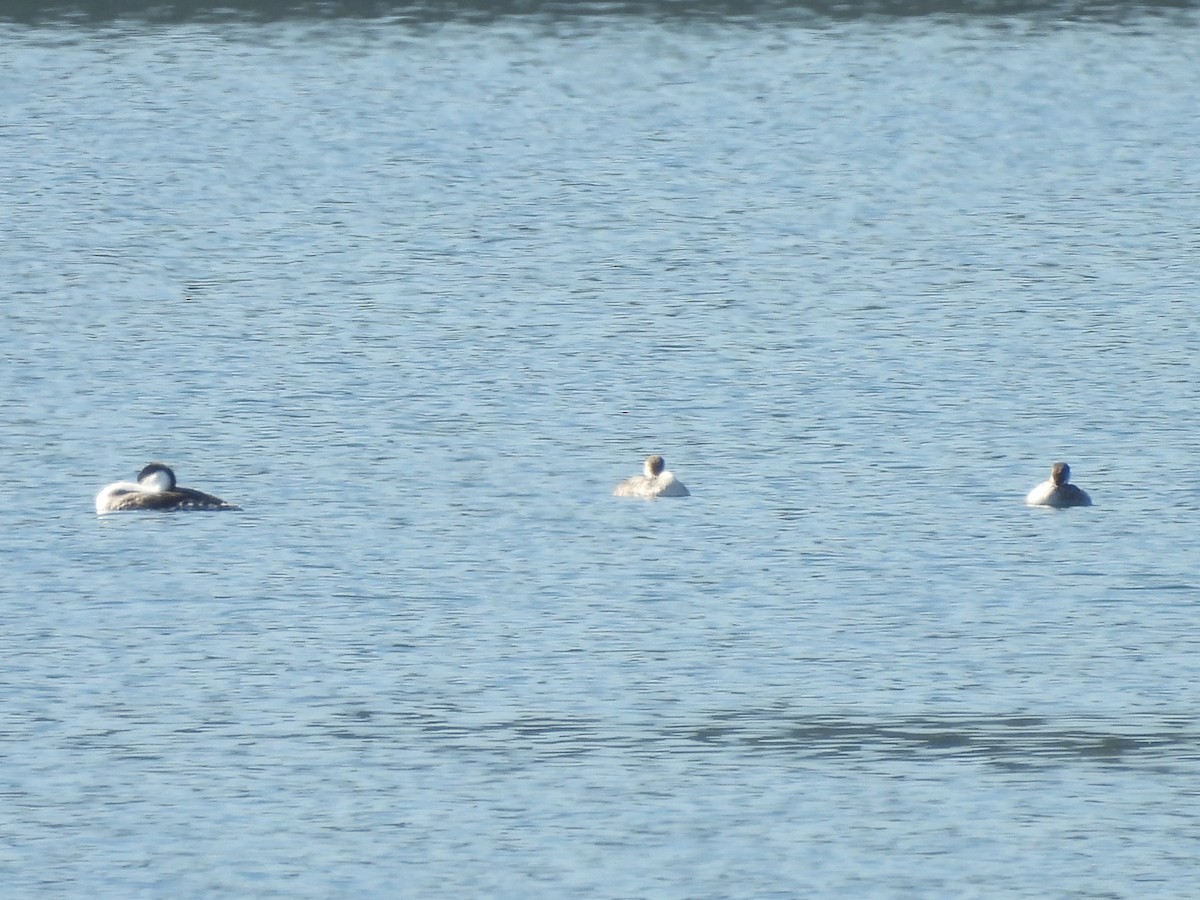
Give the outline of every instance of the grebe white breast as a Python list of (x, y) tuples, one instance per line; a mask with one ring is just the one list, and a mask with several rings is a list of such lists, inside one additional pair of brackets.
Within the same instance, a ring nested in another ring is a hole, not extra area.
[(1045, 506), (1055, 508), (1090, 506), (1092, 502), (1088, 494), (1077, 486), (1070, 483), (1070, 466), (1060, 461), (1053, 465), (1050, 478), (1032, 489), (1026, 497), (1026, 504), (1032, 506)]
[(644, 465), (644, 474), (630, 477), (616, 486), (614, 496), (648, 499), (659, 497), (689, 497), (689, 491), (671, 472), (666, 470), (663, 458), (658, 455), (652, 455), (646, 458)]
[(144, 467), (139, 474), (137, 482), (118, 481), (107, 486), (98, 493), (95, 504), (97, 513), (104, 513), (113, 511), (147, 509), (154, 510), (237, 510), (241, 508), (217, 497), (192, 489), (177, 486), (175, 474), (171, 468), (161, 463), (155, 462)]

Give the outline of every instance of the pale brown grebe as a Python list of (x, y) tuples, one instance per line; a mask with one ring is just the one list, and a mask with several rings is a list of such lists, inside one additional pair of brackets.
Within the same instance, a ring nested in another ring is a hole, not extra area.
[(663, 458), (658, 455), (651, 455), (645, 459), (643, 475), (633, 476), (619, 483), (614, 491), (614, 496), (648, 499), (659, 497), (689, 497), (689, 491), (671, 472), (666, 470)]
[(1033, 506), (1045, 506), (1059, 508), (1090, 506), (1092, 501), (1087, 493), (1075, 485), (1069, 483), (1070, 469), (1069, 464), (1058, 462), (1053, 465), (1050, 479), (1034, 487), (1026, 497), (1026, 504)]

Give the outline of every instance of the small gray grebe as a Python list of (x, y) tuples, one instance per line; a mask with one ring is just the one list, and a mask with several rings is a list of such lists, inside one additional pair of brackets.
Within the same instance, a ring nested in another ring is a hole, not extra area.
[(663, 458), (658, 455), (651, 455), (645, 459), (643, 475), (633, 476), (618, 484), (614, 491), (614, 496), (648, 499), (659, 497), (689, 497), (689, 491), (671, 472), (666, 470)]
[(236, 510), (241, 508), (216, 497), (193, 489), (178, 487), (173, 469), (161, 463), (155, 462), (144, 467), (139, 474), (137, 482), (117, 482), (109, 485), (98, 493), (95, 505), (98, 514), (114, 511), (143, 509), (160, 510)]
[(1069, 483), (1070, 469), (1069, 464), (1058, 462), (1053, 465), (1050, 479), (1034, 487), (1026, 497), (1026, 505), (1059, 508), (1090, 506), (1092, 502), (1088, 494), (1074, 484)]

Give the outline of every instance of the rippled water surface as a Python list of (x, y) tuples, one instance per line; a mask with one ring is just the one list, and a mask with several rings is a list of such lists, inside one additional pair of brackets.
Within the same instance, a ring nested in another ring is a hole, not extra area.
[[(0, 629), (0, 868), (7, 896), (473, 897), (1190, 896), (1197, 872), (1200, 681), (1197, 252), (1200, 248), (1200, 36), (1192, 10), (1119, 7), (1104, 15), (741, 16), (673, 14), (418, 15), (254, 21), (214, 14), (170, 23), (129, 17), (0, 25), (3, 385)], [(94, 493), (157, 458), (174, 465), (181, 482), (243, 505), (242, 513), (94, 515)], [(693, 494), (681, 501), (622, 502), (610, 490), (657, 451)], [(1061, 458), (1097, 502), (1090, 510), (1028, 510), (1022, 497)]]

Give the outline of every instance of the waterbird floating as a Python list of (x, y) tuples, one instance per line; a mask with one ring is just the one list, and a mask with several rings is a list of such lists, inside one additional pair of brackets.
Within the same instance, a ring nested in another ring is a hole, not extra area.
[(1052, 467), (1050, 479), (1034, 487), (1026, 496), (1026, 504), (1032, 506), (1043, 506), (1059, 508), (1090, 506), (1092, 502), (1088, 494), (1076, 485), (1069, 483), (1070, 475), (1070, 466), (1063, 462), (1056, 462)]
[(689, 497), (689, 491), (670, 471), (666, 470), (663, 457), (659, 455), (651, 455), (646, 458), (644, 465), (644, 474), (630, 477), (618, 484), (614, 491), (614, 496), (648, 499), (659, 497)]
[(125, 510), (236, 510), (241, 508), (212, 495), (196, 490), (177, 486), (175, 472), (163, 463), (153, 462), (141, 469), (137, 482), (118, 481), (107, 486), (98, 493), (95, 504), (97, 514)]

